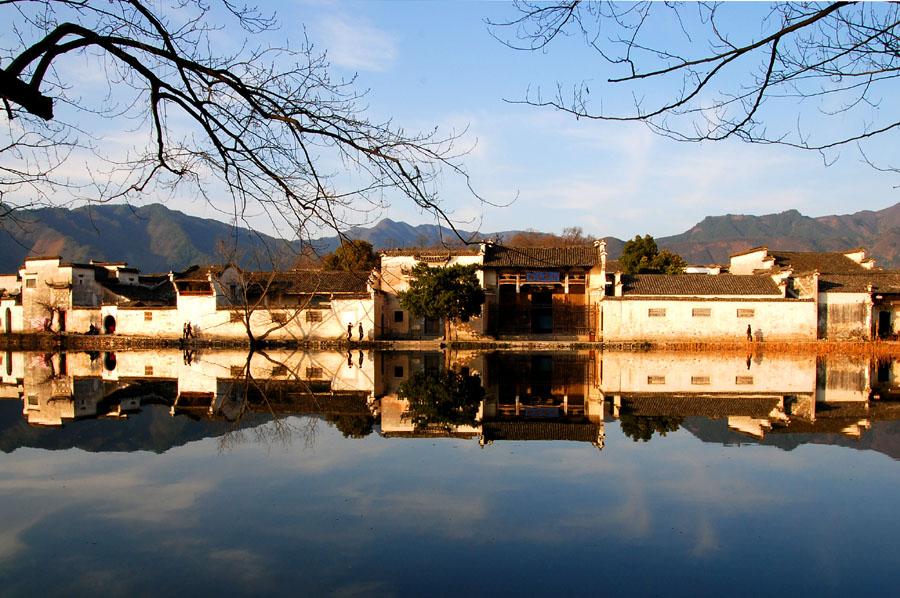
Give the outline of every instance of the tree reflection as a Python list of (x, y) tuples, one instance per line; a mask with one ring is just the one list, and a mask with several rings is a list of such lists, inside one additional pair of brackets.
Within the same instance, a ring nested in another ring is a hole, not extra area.
[(684, 417), (668, 416), (643, 416), (624, 414), (620, 416), (620, 425), (623, 433), (628, 437), (632, 438), (636, 443), (639, 440), (646, 442), (650, 440), (655, 432), (664, 437), (670, 432), (675, 432), (684, 422)]
[(485, 395), (480, 376), (453, 370), (417, 372), (404, 381), (398, 389), (398, 396), (409, 401), (409, 416), (418, 432), (430, 427), (436, 427), (448, 430), (453, 427), (477, 424), (479, 409)]

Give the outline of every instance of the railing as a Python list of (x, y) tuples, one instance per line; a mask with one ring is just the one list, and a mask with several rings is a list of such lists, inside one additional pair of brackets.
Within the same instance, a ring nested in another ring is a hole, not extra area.
[(592, 306), (563, 305), (548, 306), (491, 305), (489, 311), (489, 320), (488, 325), (491, 333), (502, 335), (517, 335), (548, 334), (570, 336), (574, 335), (585, 336), (596, 330), (596, 309)]

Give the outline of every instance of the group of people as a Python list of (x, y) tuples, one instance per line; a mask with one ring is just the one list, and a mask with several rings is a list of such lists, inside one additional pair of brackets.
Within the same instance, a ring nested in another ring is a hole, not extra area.
[(186, 340), (189, 338), (194, 338), (194, 335), (191, 323), (188, 322), (183, 325), (183, 335), (182, 340)]
[[(347, 324), (347, 340), (350, 341), (352, 340), (353, 326), (352, 322)], [(359, 340), (362, 341), (364, 340), (364, 331), (363, 324), (359, 322), (358, 328)]]

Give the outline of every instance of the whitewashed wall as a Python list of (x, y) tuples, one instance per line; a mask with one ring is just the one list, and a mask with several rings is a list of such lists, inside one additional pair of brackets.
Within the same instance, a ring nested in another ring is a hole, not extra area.
[[(601, 302), (600, 336), (606, 342), (659, 341), (725, 341), (746, 340), (747, 326), (751, 326), (754, 340), (816, 340), (816, 303), (812, 301), (790, 300), (781, 299), (769, 301), (731, 300), (685, 300), (608, 298)], [(710, 316), (693, 316), (693, 309), (702, 310), (709, 309)], [(753, 310), (753, 317), (737, 317), (739, 310)], [(665, 316), (650, 316), (651, 310), (665, 310)]]

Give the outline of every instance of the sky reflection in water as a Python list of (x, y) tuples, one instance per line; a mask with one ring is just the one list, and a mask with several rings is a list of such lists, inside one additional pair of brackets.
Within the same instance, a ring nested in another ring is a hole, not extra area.
[[(896, 438), (895, 421), (874, 421), (861, 440), (843, 439), (844, 446), (811, 443), (808, 434), (790, 452), (749, 438), (739, 446), (709, 440), (729, 433), (721, 421), (688, 417), (680, 430), (635, 443), (608, 414), (602, 451), (588, 443), (501, 441), (480, 448), (477, 438), (389, 438), (377, 433), (350, 439), (318, 416), (285, 416), (222, 439), (227, 426), (189, 422), (206, 429), (162, 452), (88, 452), (79, 448), (52, 450), (19, 447), (0, 455), (0, 507), (6, 515), (0, 527), (0, 595), (50, 594), (155, 595), (165, 592), (200, 595), (284, 593), (311, 595), (649, 594), (889, 594), (898, 580), (898, 461), (878, 450), (854, 450), (853, 443), (876, 437), (882, 445)], [(35, 438), (90, 429), (92, 435), (141, 421), (154, 428), (184, 425), (163, 406), (149, 406), (127, 421), (74, 421), (61, 430), (26, 428)], [(2, 400), (3, 434), (22, 434), (22, 401)]]

